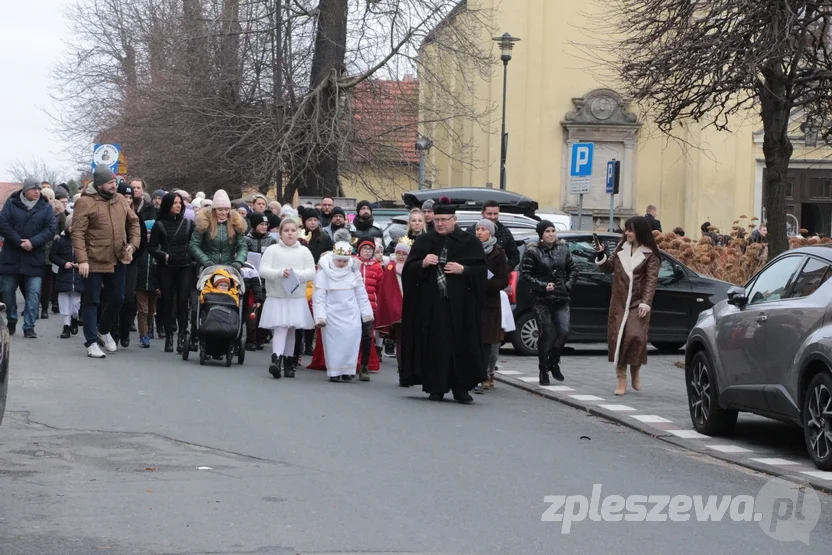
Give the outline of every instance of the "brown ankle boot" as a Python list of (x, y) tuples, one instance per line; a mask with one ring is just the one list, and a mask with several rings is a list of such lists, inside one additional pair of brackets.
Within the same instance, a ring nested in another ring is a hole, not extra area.
[(630, 368), (632, 388), (636, 391), (638, 391), (641, 389), (640, 372), (640, 366), (631, 366)]
[(616, 366), (617, 386), (614, 393), (617, 396), (623, 396), (626, 392), (626, 387), (627, 383), (626, 376), (626, 367), (622, 368)]

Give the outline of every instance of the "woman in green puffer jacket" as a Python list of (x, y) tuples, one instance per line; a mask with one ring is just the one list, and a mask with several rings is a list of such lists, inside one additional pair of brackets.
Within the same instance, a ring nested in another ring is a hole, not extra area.
[(191, 237), (189, 248), (191, 255), (201, 268), (212, 265), (231, 265), (239, 271), (247, 260), (248, 250), (245, 239), (247, 224), (244, 218), (236, 211), (231, 211), (231, 204), (228, 195), (224, 190), (220, 189), (214, 195), (212, 205), (208, 208), (200, 210), (195, 216), (195, 229)]

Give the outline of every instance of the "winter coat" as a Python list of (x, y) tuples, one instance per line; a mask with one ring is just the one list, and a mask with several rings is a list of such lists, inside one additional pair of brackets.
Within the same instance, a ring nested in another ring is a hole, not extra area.
[(156, 207), (152, 203), (142, 200), (141, 204), (136, 212), (141, 217), (143, 221), (152, 221), (157, 219), (158, 215)]
[[(309, 250), (298, 242), (291, 247), (284, 245), (282, 240), (268, 248), (262, 257), (259, 270), (261, 278), (265, 281), (267, 298), (305, 298), (306, 292), (305, 282), (314, 280), (316, 271), (314, 261)], [(286, 292), (281, 283), (283, 271), (290, 267), (301, 284), (292, 294)]]
[(618, 366), (631, 365), (641, 365), (647, 363), (647, 343), (651, 311), (643, 318), (638, 317), (638, 308), (644, 306), (651, 309), (662, 258), (647, 247), (639, 247), (633, 253), (628, 243), (622, 242), (611, 255), (600, 253), (600, 258), (596, 263), (602, 271), (614, 274), (608, 320), (608, 358)]
[(248, 253), (258, 253), (263, 254), (268, 247), (277, 242), (269, 233), (267, 233), (261, 237), (256, 237), (250, 231), (245, 237)]
[[(568, 246), (565, 241), (559, 240), (549, 248), (542, 242), (529, 244), (522, 262), (520, 276), (522, 281), (530, 285), (535, 301), (549, 305), (561, 305), (569, 303), (572, 288), (578, 277), (578, 270), (574, 262)], [(554, 284), (554, 291), (549, 292), (545, 289), (550, 282)]]
[(380, 227), (375, 224), (373, 218), (371, 218), (367, 221), (363, 221), (356, 216), (352, 223), (351, 233), (353, 238), (358, 239), (358, 243), (365, 238), (369, 238), (373, 240), (377, 239), (383, 239), (383, 232)]
[(194, 223), (184, 217), (170, 218), (166, 217), (155, 222), (151, 231), (151, 235), (148, 247), (149, 252), (159, 265), (174, 268), (178, 268), (190, 265), (192, 261), (189, 248), (191, 236), (194, 229)]
[[(496, 224), (496, 231), (494, 235), (497, 241), (497, 245), (503, 249), (506, 255), (510, 270), (513, 271), (520, 263), (520, 256), (517, 244), (510, 229), (498, 221)], [(474, 224), (466, 230), (475, 236), (476, 228), (476, 224)]]
[(496, 244), (490, 253), (486, 254), (486, 267), (493, 275), (486, 283), (485, 299), (483, 305), (483, 343), (489, 345), (501, 343), (503, 338), (501, 303), (500, 293), (508, 286), (510, 272), (504, 250)]
[(160, 289), (160, 282), (158, 274), (158, 264), (156, 260), (149, 252), (145, 252), (137, 261), (138, 267), (138, 275), (136, 289), (138, 291), (144, 291), (155, 292)]
[(56, 288), (59, 293), (74, 292), (82, 293), (84, 290), (84, 282), (77, 268), (66, 269), (65, 266), (67, 262), (77, 263), (72, 242), (72, 238), (68, 232), (65, 230), (53, 244), (50, 254), (50, 262), (59, 268), (56, 278)]
[(345, 229), (352, 234), (354, 232), (354, 228), (348, 222), (342, 227), (337, 229), (333, 229), (331, 224), (323, 227), (324, 232), (331, 238), (333, 237), (335, 232), (336, 232), (340, 229)]
[(326, 232), (321, 231), (317, 237), (311, 236), (307, 246), (312, 254), (314, 260), (317, 265), (321, 255), (325, 252), (331, 251), (334, 246), (334, 241)]
[(645, 217), (650, 227), (651, 231), (657, 231), (662, 232), (661, 222), (657, 219), (651, 214), (646, 214)]
[[(0, 212), (0, 234), (4, 239), (4, 244), (0, 254), (0, 275), (44, 276), (47, 258), (45, 245), (52, 241), (57, 231), (57, 224), (52, 207), (42, 196), (31, 210), (27, 209), (20, 199), (22, 190), (11, 195)], [(33, 248), (28, 252), (20, 247), (21, 241), (28, 238)]]
[(90, 183), (74, 206), (71, 230), (76, 259), (79, 264), (88, 263), (90, 273), (113, 273), (118, 262), (126, 263), (125, 250), (128, 244), (132, 246), (133, 253), (137, 252), (141, 245), (139, 218), (133, 211), (130, 205), (122, 195), (114, 194), (112, 198), (106, 200)]
[(378, 295), (382, 280), (384, 277), (384, 272), (382, 266), (373, 258), (366, 262), (356, 258), (359, 265), (359, 270), (364, 282), (368, 297), (373, 310), (374, 316), (378, 311), (378, 303), (379, 299)]
[(216, 236), (212, 238), (210, 227), (210, 207), (199, 211), (195, 217), (195, 230), (191, 237), (189, 249), (192, 256), (200, 267), (205, 267), (213, 264), (232, 265), (240, 267), (246, 262), (248, 251), (245, 239), (247, 224), (245, 218), (236, 211), (231, 211), (227, 221), (217, 225)]

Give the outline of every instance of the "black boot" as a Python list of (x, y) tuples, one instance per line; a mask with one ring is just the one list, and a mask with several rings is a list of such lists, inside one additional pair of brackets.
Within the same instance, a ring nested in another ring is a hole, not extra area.
[(296, 369), (298, 365), (298, 357), (283, 357), (284, 363), (284, 376), (288, 378), (294, 378)]
[(185, 333), (184, 331), (180, 331), (177, 336), (177, 350), (176, 348), (177, 353), (181, 354), (183, 351), (185, 347)]
[[(195, 332), (192, 332), (190, 336), (190, 344), (189, 348), (191, 352), (195, 352), (199, 350), (199, 344), (198, 339)], [(171, 335), (172, 337), (172, 334), (168, 334)]]
[(467, 391), (463, 390), (453, 390), (453, 399), (462, 404), (469, 404), (473, 402), (473, 398)]
[(564, 381), (564, 377), (560, 369), (559, 364), (560, 363), (554, 363), (556, 364), (550, 366), (550, 370), (553, 378), (558, 381)]
[(271, 354), (271, 363), (269, 366), (269, 373), (276, 379), (281, 378), (281, 373), (283, 361), (283, 357), (280, 357), (275, 354)]
[(77, 335), (79, 331), (79, 322), (77, 318), (71, 318), (70, 331), (71, 335)]
[(48, 319), (49, 317), (49, 313), (47, 309), (45, 307), (41, 312), (40, 319)]
[(549, 374), (548, 376), (548, 372), (545, 368), (540, 370), (539, 371), (539, 385), (543, 386), (544, 385), (550, 385)]
[(62, 339), (70, 338), (71, 334), (70, 330), (70, 326), (63, 325), (63, 330), (60, 336), (58, 336)]
[(170, 353), (174, 351), (173, 344), (173, 336), (172, 334), (168, 334), (165, 338), (165, 344), (164, 351)]

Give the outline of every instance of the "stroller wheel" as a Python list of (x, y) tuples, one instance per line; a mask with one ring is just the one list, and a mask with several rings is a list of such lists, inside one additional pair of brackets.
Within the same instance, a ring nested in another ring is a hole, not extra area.
[(237, 345), (237, 361), (240, 365), (244, 364), (245, 357), (246, 351), (243, 338), (239, 338)]
[(186, 333), (185, 332), (183, 339), (184, 347), (182, 350), (182, 357), (183, 361), (187, 361), (189, 358), (190, 350), (188, 347), (190, 338), (188, 334)]
[(226, 357), (225, 364), (226, 362), (226, 367), (230, 367), (231, 366), (234, 355), (234, 349), (233, 345), (230, 345), (229, 348), (228, 352), (226, 353)]
[(199, 361), (200, 365), (204, 365), (207, 357), (207, 355), (206, 351), (202, 345), (200, 345), (199, 350)]

